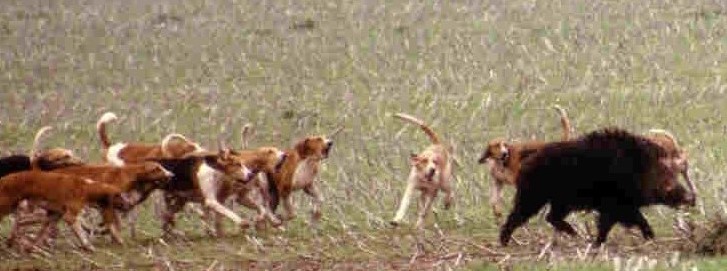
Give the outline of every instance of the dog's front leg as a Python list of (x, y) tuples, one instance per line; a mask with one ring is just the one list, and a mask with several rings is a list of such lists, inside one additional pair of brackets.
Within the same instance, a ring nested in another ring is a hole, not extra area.
[(295, 207), (293, 203), (293, 199), (291, 194), (287, 193), (283, 194), (281, 192), (281, 197), (283, 201), (283, 206), (285, 214), (284, 215), (283, 220), (291, 220), (295, 218), (296, 217), (295, 212)]
[(109, 230), (111, 234), (113, 241), (119, 244), (124, 244), (120, 234), (119, 227), (119, 222), (116, 213), (111, 205), (105, 206), (102, 210), (102, 215), (104, 223)]
[(500, 210), (501, 194), (502, 194), (501, 190), (503, 185), (501, 181), (494, 178), (493, 179), (490, 189), (490, 204), (495, 218), (499, 220), (501, 218), (502, 214)]
[(232, 220), (238, 227), (245, 228), (249, 228), (249, 222), (246, 221), (229, 209), (224, 206), (217, 200), (219, 192), (222, 187), (221, 180), (215, 179), (204, 179), (200, 180), (199, 187), (200, 190), (204, 199), (204, 206), (210, 208), (219, 214), (223, 215)]
[(321, 210), (321, 206), (323, 201), (323, 198), (316, 183), (315, 182), (304, 188), (304, 192), (309, 195), (312, 199), (312, 218), (313, 222), (317, 222), (322, 216)]
[(66, 223), (73, 231), (75, 235), (79, 240), (81, 244), (82, 248), (92, 253), (95, 249), (91, 244), (88, 239), (86, 234), (83, 229), (78, 216), (80, 209), (73, 208), (69, 208), (63, 216), (63, 219)]
[(127, 221), (127, 225), (129, 228), (129, 232), (130, 236), (133, 240), (137, 238), (136, 226), (136, 222), (138, 219), (139, 211), (137, 208), (133, 208), (129, 210), (128, 210), (125, 215)]
[(427, 216), (431, 211), (434, 199), (434, 192), (428, 191), (422, 191), (421, 198), (422, 203), (418, 211), (418, 216), (416, 224), (416, 228), (419, 230), (423, 229), (425, 220)]
[(394, 218), (389, 223), (397, 227), (401, 222), (409, 205), (415, 189), (417, 180), (416, 177), (416, 169), (412, 168), (412, 169), (408, 178), (407, 186), (404, 193), (402, 198), (398, 209)]
[(242, 228), (248, 228), (250, 223), (244, 220), (232, 211), (221, 204), (214, 198), (207, 198), (205, 195), (205, 207), (211, 208), (213, 210), (218, 214), (224, 215), (231, 220), (238, 226)]

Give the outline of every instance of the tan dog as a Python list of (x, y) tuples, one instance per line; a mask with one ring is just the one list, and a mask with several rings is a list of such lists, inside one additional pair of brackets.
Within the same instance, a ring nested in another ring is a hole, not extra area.
[(149, 159), (164, 158), (173, 158), (180, 157), (192, 152), (205, 150), (199, 144), (192, 141), (180, 134), (168, 134), (162, 141), (160, 145), (137, 143), (118, 143), (111, 145), (106, 132), (106, 125), (109, 123), (118, 119), (116, 115), (111, 112), (106, 112), (97, 122), (97, 130), (103, 147), (105, 152), (104, 159), (111, 164), (119, 166), (129, 163), (141, 162)]
[(433, 202), (439, 191), (445, 192), (444, 203), (445, 209), (449, 209), (452, 203), (453, 197), (453, 193), (451, 185), (451, 178), (452, 170), (449, 149), (431, 129), (424, 122), (409, 115), (398, 113), (393, 116), (412, 123), (419, 126), (427, 135), (430, 139), (432, 144), (419, 154), (411, 156), (410, 161), (412, 166), (408, 179), (407, 186), (398, 209), (394, 218), (390, 223), (395, 226), (400, 224), (413, 195), (415, 189), (421, 191), (421, 195), (419, 199), (418, 213), (416, 225), (416, 229), (422, 229), (427, 215), (431, 212)]
[(11, 174), (0, 179), (0, 219), (11, 213), (22, 200), (30, 200), (48, 203), (42, 207), (51, 211), (53, 215), (50, 220), (43, 226), (35, 241), (36, 244), (48, 231), (50, 223), (56, 223), (62, 218), (72, 229), (84, 249), (93, 250), (93, 246), (89, 242), (77, 218), (79, 214), (88, 203), (109, 201), (112, 197), (122, 192), (119, 188), (86, 178), (53, 172), (28, 171)]
[[(281, 226), (281, 221), (275, 216), (270, 208), (268, 190), (269, 188), (266, 180), (258, 175), (249, 182), (226, 182), (218, 194), (218, 202), (225, 202), (231, 198), (246, 207), (257, 211), (258, 214), (255, 220), (256, 224), (262, 223), (266, 219), (274, 226)], [(252, 150), (232, 151), (231, 155), (237, 158), (248, 168), (254, 173), (265, 174), (273, 174), (280, 171), (287, 156), (285, 153), (274, 147), (262, 147)], [(220, 236), (224, 234), (222, 224), (221, 216), (215, 215), (214, 217), (216, 234)], [(205, 216), (210, 216), (211, 214), (208, 210)]]
[[(515, 175), (519, 171), (521, 163), (525, 157), (534, 153), (541, 149), (546, 142), (541, 141), (509, 142), (502, 139), (496, 139), (489, 142), (487, 147), (478, 160), (482, 164), (487, 164), (492, 180), (490, 192), (490, 203), (495, 217), (499, 219), (502, 214), (500, 209), (502, 194), (502, 189), (505, 184), (515, 185)], [(565, 110), (561, 107), (555, 104), (554, 108), (559, 112), (562, 129), (562, 136), (561, 140), (568, 140), (570, 137), (571, 126)]]
[(101, 208), (104, 223), (109, 229), (114, 241), (120, 244), (123, 243), (119, 231), (119, 224), (114, 209), (124, 212), (128, 212), (130, 208), (140, 203), (139, 201), (127, 202), (129, 197), (124, 195), (133, 191), (142, 190), (139, 194), (151, 187), (160, 187), (174, 175), (156, 162), (144, 162), (120, 167), (109, 165), (88, 165), (73, 167), (68, 167), (55, 170), (53, 172), (66, 174), (91, 179), (97, 182), (108, 184), (118, 188), (122, 193), (119, 198), (115, 198), (111, 205), (98, 205), (97, 207)]
[(312, 198), (312, 222), (316, 222), (322, 217), (321, 208), (323, 198), (319, 190), (316, 180), (318, 176), (322, 159), (327, 158), (334, 142), (330, 138), (334, 137), (341, 129), (341, 127), (328, 137), (322, 136), (311, 136), (298, 141), (293, 148), (285, 151), (286, 158), (279, 171), (271, 174), (265, 174), (266, 181), (269, 185), (270, 197), (270, 207), (274, 213), (281, 200), (286, 214), (280, 218), (284, 220), (290, 220), (295, 218), (295, 208), (292, 197), (292, 192), (302, 190)]

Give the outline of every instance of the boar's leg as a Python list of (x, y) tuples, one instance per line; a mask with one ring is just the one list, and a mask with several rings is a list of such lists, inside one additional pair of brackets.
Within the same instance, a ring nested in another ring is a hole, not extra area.
[(512, 234), (516, 229), (524, 224), (528, 219), (534, 215), (545, 205), (547, 201), (539, 197), (531, 197), (525, 196), (519, 191), (517, 192), (514, 209), (509, 215), (506, 222), (502, 227), (500, 233), (500, 242), (502, 246), (507, 246)]
[(628, 215), (622, 219), (627, 226), (637, 226), (641, 232), (644, 239), (649, 240), (655, 238), (653, 230), (646, 219), (643, 215), (638, 209), (635, 209), (626, 214)]
[(564, 232), (571, 236), (576, 236), (577, 234), (573, 227), (563, 219), (571, 212), (566, 206), (558, 205), (551, 204), (551, 209), (546, 218), (547, 221), (554, 227), (556, 231)]
[(594, 244), (597, 247), (601, 246), (606, 240), (608, 234), (613, 227), (617, 222), (610, 213), (599, 213), (597, 226), (598, 230), (598, 235), (596, 240)]

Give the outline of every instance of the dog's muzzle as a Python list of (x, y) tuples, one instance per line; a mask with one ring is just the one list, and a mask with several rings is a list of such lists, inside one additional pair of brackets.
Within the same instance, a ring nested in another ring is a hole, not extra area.
[(333, 141), (330, 141), (330, 140), (326, 142), (326, 146), (324, 150), (323, 151), (323, 157), (326, 158), (327, 158), (331, 149), (333, 145)]
[(433, 178), (436, 173), (436, 170), (432, 168), (430, 170), (429, 168), (425, 175), (426, 180), (431, 181), (433, 181)]

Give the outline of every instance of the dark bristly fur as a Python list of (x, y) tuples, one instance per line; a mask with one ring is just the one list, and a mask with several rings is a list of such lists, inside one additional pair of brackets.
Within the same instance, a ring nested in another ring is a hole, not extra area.
[(638, 208), (656, 204), (664, 204), (672, 207), (694, 204), (694, 195), (686, 190), (677, 180), (678, 169), (663, 148), (647, 139), (616, 128), (610, 128), (593, 132), (575, 140), (550, 143), (545, 145), (541, 150), (525, 160), (517, 177), (518, 186), (513, 209), (501, 230), (500, 237), (501, 244), (507, 245), (515, 229), (521, 226), (544, 206), (549, 203), (551, 207), (546, 219), (556, 230), (575, 235), (575, 230), (563, 219), (571, 212), (577, 210), (593, 210), (599, 212), (597, 246), (606, 241), (607, 234), (617, 222), (627, 226), (637, 226), (648, 240), (654, 236), (652, 229)]

